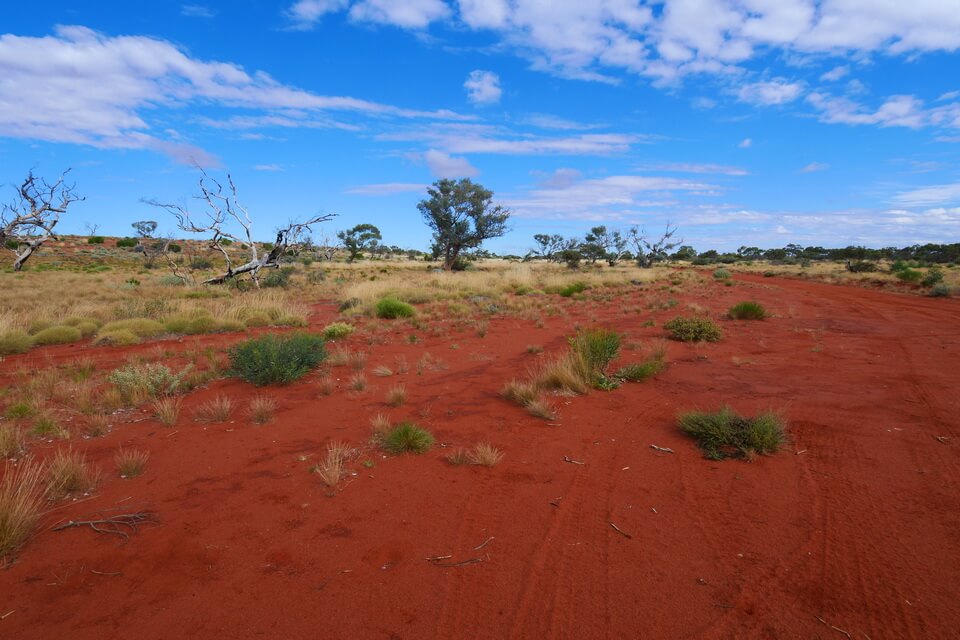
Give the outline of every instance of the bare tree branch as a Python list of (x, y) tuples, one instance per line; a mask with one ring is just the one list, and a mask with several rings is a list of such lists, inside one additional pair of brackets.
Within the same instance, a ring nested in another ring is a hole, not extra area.
[(71, 169), (66, 169), (54, 183), (48, 183), (45, 179), (36, 177), (31, 169), (21, 185), (15, 188), (16, 194), (13, 203), (3, 205), (0, 209), (0, 244), (10, 249), (15, 254), (14, 270), (19, 271), (32, 254), (51, 238), (55, 237), (54, 230), (62, 214), (66, 212), (71, 203), (85, 199), (74, 193), (75, 185), (67, 185), (64, 180)]

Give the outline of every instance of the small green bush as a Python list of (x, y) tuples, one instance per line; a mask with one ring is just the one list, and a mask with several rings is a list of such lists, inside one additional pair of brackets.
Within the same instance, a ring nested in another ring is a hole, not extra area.
[(79, 341), (82, 337), (81, 331), (77, 328), (68, 326), (59, 325), (44, 329), (33, 335), (33, 343), (36, 345), (49, 345), (62, 344)]
[(105, 333), (121, 331), (128, 331), (141, 338), (148, 338), (157, 336), (166, 332), (164, 325), (155, 320), (147, 318), (128, 318), (130, 319), (119, 320), (107, 323), (101, 327), (99, 333)]
[(415, 314), (415, 310), (411, 305), (391, 297), (380, 299), (376, 304), (375, 313), (378, 318), (389, 319), (404, 318), (413, 317)]
[(619, 354), (621, 343), (621, 336), (614, 331), (602, 328), (582, 329), (573, 337), (569, 339), (570, 347), (585, 367), (589, 375), (590, 382), (595, 386), (605, 380), (608, 366)]
[(896, 277), (905, 282), (912, 283), (919, 283), (923, 277), (923, 272), (907, 267), (900, 270), (895, 271)]
[(728, 316), (732, 319), (757, 320), (761, 320), (767, 317), (767, 313), (763, 306), (756, 302), (750, 301), (744, 301), (732, 306), (728, 311)]
[(655, 357), (645, 362), (630, 364), (620, 369), (614, 377), (630, 382), (641, 382), (650, 378), (661, 372), (666, 367), (662, 357)]
[(280, 337), (270, 334), (255, 338), (231, 347), (228, 353), (232, 367), (232, 374), (258, 386), (270, 384), (285, 384), (300, 378), (310, 370), (318, 366), (325, 358), (324, 339), (317, 335), (299, 333), (293, 335)]
[(859, 260), (855, 261), (851, 261), (846, 264), (846, 268), (849, 272), (856, 273), (876, 272), (878, 269), (876, 262), (865, 260)]
[(21, 401), (10, 405), (6, 410), (4, 414), (6, 418), (14, 420), (30, 417), (34, 412), (34, 408), (29, 403)]
[(100, 345), (127, 346), (140, 343), (140, 338), (133, 332), (125, 329), (107, 330), (100, 330), (97, 334), (93, 344)]
[(123, 238), (116, 241), (116, 246), (120, 248), (132, 248), (138, 246), (138, 240), (135, 238)]
[(339, 322), (331, 324), (324, 328), (322, 334), (325, 340), (330, 340), (345, 337), (351, 334), (355, 331), (355, 327), (347, 323)]
[(87, 244), (103, 244), (106, 239), (102, 236), (91, 236), (87, 238)]
[(296, 269), (291, 266), (288, 266), (269, 272), (266, 276), (261, 278), (261, 286), (271, 288), (285, 288), (289, 285), (290, 279)]
[(577, 294), (581, 293), (587, 289), (587, 285), (582, 282), (574, 282), (559, 290), (559, 295), (563, 297), (571, 297)]
[(731, 275), (730, 271), (726, 269), (721, 268), (713, 271), (713, 278), (717, 280), (725, 280), (730, 279)]
[(722, 336), (720, 328), (708, 318), (700, 317), (685, 318), (677, 317), (664, 324), (664, 328), (669, 331), (672, 339), (688, 342), (706, 341), (711, 342), (719, 341)]
[(33, 339), (30, 335), (23, 331), (17, 330), (12, 330), (0, 335), (0, 356), (26, 352), (33, 346)]
[(941, 282), (933, 285), (928, 293), (929, 296), (934, 297), (949, 297), (951, 293), (950, 287), (946, 284)]
[(404, 422), (395, 426), (383, 435), (382, 442), (383, 448), (392, 454), (401, 454), (407, 452), (421, 454), (429, 450), (434, 441), (432, 434), (428, 431), (411, 422)]
[(727, 457), (742, 457), (749, 458), (756, 454), (773, 454), (786, 440), (783, 420), (777, 414), (765, 413), (753, 418), (748, 418), (737, 415), (727, 406), (718, 411), (713, 413), (692, 412), (681, 415), (678, 419), (679, 428), (685, 433), (696, 439), (707, 457), (713, 459), (721, 459)]
[(205, 312), (175, 316), (167, 321), (164, 326), (167, 332), (174, 333), (192, 335), (204, 334), (213, 332), (219, 329), (219, 322)]
[(928, 287), (932, 287), (943, 282), (944, 277), (942, 269), (938, 267), (934, 267), (929, 269), (922, 282), (923, 286)]
[(164, 365), (152, 363), (127, 365), (114, 371), (108, 376), (108, 380), (115, 385), (122, 396), (127, 401), (142, 401), (147, 399), (176, 393), (181, 386), (186, 375), (192, 367), (190, 365), (175, 375), (169, 368)]

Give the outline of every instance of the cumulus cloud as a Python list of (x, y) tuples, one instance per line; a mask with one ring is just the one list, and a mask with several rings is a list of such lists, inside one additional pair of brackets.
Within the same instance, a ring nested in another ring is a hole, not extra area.
[(900, 126), (914, 129), (933, 124), (945, 126), (960, 126), (960, 110), (957, 105), (948, 105), (929, 111), (925, 110), (923, 102), (913, 95), (897, 95), (887, 98), (879, 107), (874, 110), (846, 97), (838, 97), (819, 92), (813, 92), (807, 96), (806, 101), (818, 111), (821, 122), (857, 125), (869, 124), (884, 127)]
[(753, 104), (767, 106), (784, 104), (796, 100), (802, 92), (803, 87), (802, 83), (789, 82), (781, 78), (771, 81), (751, 83), (743, 86), (738, 90), (737, 95), (741, 101)]
[(466, 90), (469, 101), (477, 105), (484, 105), (493, 104), (499, 102), (502, 94), (499, 76), (495, 73), (489, 71), (479, 70), (473, 70), (469, 75), (463, 86)]
[(107, 36), (81, 26), (60, 26), (52, 36), (40, 37), (0, 36), (0, 136), (89, 145), (102, 148), (146, 149), (163, 152), (180, 161), (205, 163), (211, 156), (180, 140), (176, 133), (157, 132), (150, 120), (160, 108), (175, 110), (199, 103), (225, 108), (259, 112), (249, 124), (256, 127), (256, 117), (285, 118), (285, 124), (275, 121), (275, 126), (291, 126), (301, 120), (307, 127), (322, 122), (332, 127), (324, 114), (330, 111), (369, 116), (463, 120), (467, 118), (448, 111), (423, 112), (342, 96), (323, 96), (282, 84), (263, 72), (249, 73), (237, 64), (198, 60), (168, 41), (142, 36)]
[(350, 10), (350, 17), (355, 20), (392, 25), (403, 28), (421, 29), (427, 26), (432, 22), (446, 17), (452, 13), (449, 7), (441, 0), (362, 0), (353, 4)]
[(465, 158), (452, 156), (442, 151), (432, 149), (427, 151), (423, 154), (423, 158), (432, 174), (438, 178), (454, 178), (473, 177), (480, 172)]
[(811, 173), (823, 171), (827, 170), (830, 166), (828, 164), (819, 162), (811, 162), (800, 169), (800, 173)]
[(820, 76), (820, 80), (828, 82), (834, 82), (841, 79), (849, 74), (850, 70), (848, 66), (844, 65), (840, 65), (824, 73)]

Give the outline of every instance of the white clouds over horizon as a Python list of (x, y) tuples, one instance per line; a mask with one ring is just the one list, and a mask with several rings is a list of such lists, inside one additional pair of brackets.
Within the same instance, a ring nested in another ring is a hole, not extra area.
[(490, 71), (479, 70), (475, 70), (470, 72), (468, 77), (464, 84), (467, 94), (468, 100), (475, 105), (487, 105), (494, 104), (499, 102), (502, 94), (502, 90), (500, 86), (500, 79), (498, 75)]

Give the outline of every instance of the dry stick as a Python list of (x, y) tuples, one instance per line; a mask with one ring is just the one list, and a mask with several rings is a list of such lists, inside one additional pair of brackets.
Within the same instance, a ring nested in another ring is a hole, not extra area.
[(458, 562), (450, 563), (437, 562), (433, 562), (434, 566), (445, 567), (455, 567), (478, 563), (484, 562), (485, 558), (477, 557)]
[[(88, 526), (96, 532), (117, 535), (123, 538), (125, 541), (129, 539), (129, 534), (120, 527), (129, 527), (134, 534), (138, 531), (137, 524), (152, 521), (153, 514), (146, 512), (136, 512), (138, 513), (122, 514), (108, 518), (98, 520), (76, 521), (72, 520), (52, 528), (53, 531), (60, 531), (69, 528), (75, 527)], [(108, 528), (102, 528), (97, 525), (105, 526)]]
[(12, 610), (1, 616), (0, 615), (0, 620), (4, 620), (5, 619), (14, 613), (17, 610)]
[(453, 557), (452, 553), (451, 555), (446, 555), (429, 557), (425, 558), (426, 561), (431, 562), (437, 562), (441, 560), (449, 559)]
[(622, 535), (629, 539), (632, 539), (632, 536), (621, 529), (615, 524), (612, 522), (608, 522), (613, 529)]
[(847, 638), (852, 640), (852, 636), (848, 632), (844, 630), (829, 624), (821, 617), (815, 615), (814, 617), (823, 624), (828, 627), (845, 635)]
[(949, 438), (944, 436), (935, 436), (935, 437), (940, 443), (945, 444), (948, 442)]
[(123, 572), (102, 572), (94, 570), (91, 570), (91, 573), (102, 576), (121, 576)]
[(651, 448), (661, 452), (670, 453), (675, 453), (673, 449), (665, 447), (661, 447), (654, 444), (649, 445)]
[(486, 540), (482, 543), (473, 549), (474, 551), (479, 550), (483, 548), (489, 544), (494, 539), (493, 535)]
[(585, 462), (581, 461), (575, 460), (566, 455), (562, 457), (564, 461), (573, 464), (581, 465), (585, 465)]

